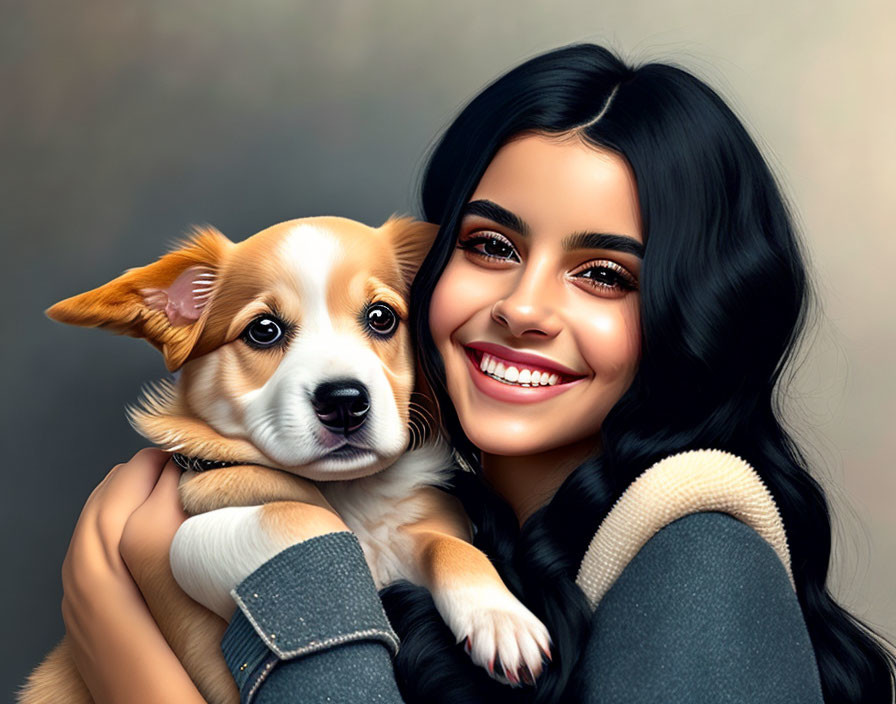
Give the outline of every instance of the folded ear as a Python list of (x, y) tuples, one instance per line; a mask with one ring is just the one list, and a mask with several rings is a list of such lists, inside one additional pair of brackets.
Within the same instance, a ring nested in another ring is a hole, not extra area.
[(432, 245), (438, 232), (438, 225), (419, 220), (409, 216), (402, 216), (392, 215), (379, 229), (386, 233), (398, 260), (404, 282), (409, 287), (425, 257)]
[(89, 327), (105, 327), (119, 333), (144, 338), (163, 352), (168, 370), (173, 372), (186, 361), (200, 335), (204, 323), (203, 312), (216, 294), (219, 270), (226, 251), (234, 244), (213, 227), (196, 228), (190, 238), (152, 264), (127, 270), (123, 275), (100, 287), (56, 303), (45, 312), (49, 317), (60, 322)]

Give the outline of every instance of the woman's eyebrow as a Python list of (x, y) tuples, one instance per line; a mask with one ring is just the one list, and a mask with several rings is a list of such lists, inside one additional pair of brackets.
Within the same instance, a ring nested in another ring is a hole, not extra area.
[(570, 235), (564, 238), (562, 245), (565, 250), (582, 249), (607, 249), (632, 254), (641, 259), (644, 257), (644, 245), (634, 238), (622, 235), (602, 233), (582, 232)]
[[(642, 259), (644, 255), (644, 245), (633, 237), (606, 233), (580, 232), (568, 236), (564, 238), (562, 245), (565, 250), (582, 249), (606, 249), (632, 254)], [(531, 234), (531, 227), (519, 216), (494, 202), (486, 199), (467, 202), (461, 213), (461, 217), (472, 215), (481, 216), (527, 237)]]
[(472, 215), (477, 215), (491, 220), (502, 226), (515, 231), (524, 236), (529, 236), (530, 232), (530, 228), (527, 223), (514, 213), (492, 201), (485, 199), (468, 202), (464, 207), (461, 213), (461, 217)]

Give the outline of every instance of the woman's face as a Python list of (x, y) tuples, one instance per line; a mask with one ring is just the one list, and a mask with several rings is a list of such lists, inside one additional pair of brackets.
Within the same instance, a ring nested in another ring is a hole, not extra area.
[(634, 176), (625, 161), (616, 154), (584, 144), (580, 139), (525, 135), (503, 146), (492, 160), (465, 209), (454, 252), (433, 293), (430, 310), (431, 333), (445, 364), (447, 389), (466, 435), (485, 453), (510, 456), (531, 455), (582, 442), (596, 434), (608, 412), (628, 388), (635, 375), (640, 353), (639, 280), (643, 242)]

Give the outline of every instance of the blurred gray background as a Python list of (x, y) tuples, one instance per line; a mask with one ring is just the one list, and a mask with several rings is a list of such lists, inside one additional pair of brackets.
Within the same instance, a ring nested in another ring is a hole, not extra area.
[(896, 494), (894, 412), (896, 201), (896, 51), (896, 5), (888, 2), (666, 0), (452, 2), (448, 3), (312, 1), (82, 0), (74, 3), (4, 2), (0, 19), (0, 235), (2, 239), (2, 452), (2, 649), (0, 689), (5, 697), (62, 634), (59, 568), (81, 504), (106, 471), (145, 444), (126, 424), (122, 407), (136, 398), (140, 384), (165, 374), (161, 359), (145, 342), (50, 323), (41, 312), (53, 302), (109, 280), (126, 268), (152, 261), (192, 223), (211, 223), (236, 240), (283, 219), (331, 212), (378, 224), (392, 212), (414, 210), (416, 181), (427, 147), (465, 101), (494, 76), (537, 52), (582, 39), (608, 44), (632, 60), (671, 59), (703, 76), (729, 100), (761, 145), (791, 199), (809, 248), (825, 313), (812, 333), (789, 393), (790, 425), (813, 461), (813, 471), (826, 487), (835, 513), (834, 592), (856, 615), (896, 637)]

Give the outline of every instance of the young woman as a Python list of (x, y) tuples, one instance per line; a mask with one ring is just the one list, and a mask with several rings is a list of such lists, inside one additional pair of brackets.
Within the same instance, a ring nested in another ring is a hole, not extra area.
[[(237, 588), (237, 594), (278, 594), (300, 573), (302, 599), (282, 597), (275, 610), (236, 612), (224, 641), (225, 654), (244, 697), (256, 701), (777, 701), (890, 702), (895, 660), (869, 631), (834, 602), (826, 586), (832, 529), (824, 496), (780, 422), (775, 391), (805, 322), (808, 286), (797, 239), (775, 180), (741, 124), (712, 89), (680, 69), (658, 63), (632, 68), (601, 47), (579, 44), (531, 59), (487, 87), (455, 120), (432, 155), (423, 185), (423, 216), (440, 224), (440, 233), (414, 284), (412, 322), (427, 379), (438, 398), (445, 430), (467, 471), (458, 471), (454, 489), (475, 525), (475, 543), (489, 555), (510, 588), (542, 619), (552, 635), (551, 661), (534, 684), (531, 672), (499, 672), (515, 688), (493, 681), (474, 665), (442, 624), (425, 590), (396, 584), (380, 595), (402, 647), (390, 662), (387, 632), (362, 556), (338, 518), (319, 506), (296, 505), (302, 529), (294, 547), (272, 559)], [(182, 517), (176, 504), (176, 472), (160, 453), (146, 452), (112, 472), (85, 506), (65, 566), (63, 611), (79, 665), (98, 701), (199, 700), (150, 619), (123, 561), (154, 551), (164, 553)], [(589, 541), (614, 502), (648, 466), (669, 455), (699, 448), (718, 448), (748, 460), (771, 492), (787, 531), (795, 593), (780, 560), (754, 531), (723, 513), (692, 514), (666, 527), (645, 545), (592, 615), (574, 579)], [(250, 620), (301, 639), (289, 626), (326, 608), (326, 616), (300, 658), (261, 640)], [(508, 371), (510, 362), (556, 376), (556, 382), (537, 386)], [(99, 601), (112, 605), (112, 615), (91, 622)], [(283, 581), (294, 563), (304, 568)]]

